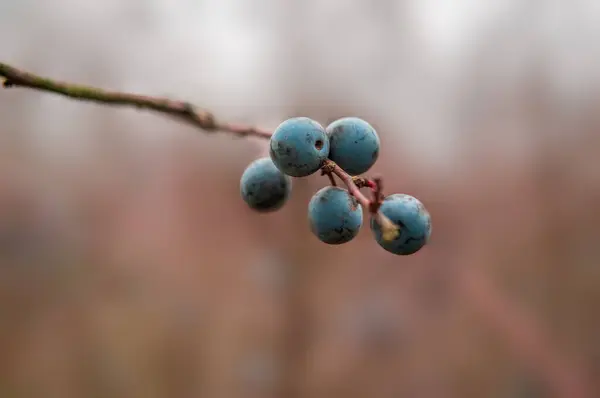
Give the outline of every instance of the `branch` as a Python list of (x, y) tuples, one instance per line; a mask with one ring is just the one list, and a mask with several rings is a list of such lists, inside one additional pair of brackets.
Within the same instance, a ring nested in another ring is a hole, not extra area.
[[(168, 98), (147, 96), (143, 95), (106, 90), (94, 87), (62, 82), (21, 70), (4, 63), (0, 63), (0, 76), (4, 77), (3, 88), (22, 87), (52, 93), (78, 100), (117, 106), (130, 106), (139, 109), (152, 110), (176, 118), (193, 126), (209, 132), (226, 132), (241, 136), (251, 136), (263, 139), (270, 139), (272, 132), (250, 126), (220, 122), (211, 112), (196, 107), (188, 102), (172, 100)], [(361, 177), (352, 177), (333, 162), (328, 160), (323, 166), (322, 171), (326, 174), (336, 174), (346, 185), (349, 191), (359, 202), (364, 207), (370, 211), (382, 228), (384, 240), (394, 240), (398, 235), (399, 227), (394, 224), (376, 209), (379, 206), (372, 206), (371, 201), (362, 194), (353, 180), (360, 181), (365, 186), (374, 187), (373, 182)]]
[(249, 126), (218, 122), (211, 112), (198, 108), (187, 102), (171, 100), (167, 98), (155, 97), (105, 90), (94, 87), (61, 82), (20, 70), (4, 63), (0, 63), (0, 76), (4, 77), (3, 87), (7, 88), (16, 87), (21, 87), (58, 94), (77, 100), (101, 103), (106, 105), (123, 106), (129, 106), (141, 109), (152, 110), (176, 118), (193, 126), (211, 132), (219, 131), (231, 133), (240, 136), (253, 136), (265, 139), (269, 139), (272, 134), (268, 131)]

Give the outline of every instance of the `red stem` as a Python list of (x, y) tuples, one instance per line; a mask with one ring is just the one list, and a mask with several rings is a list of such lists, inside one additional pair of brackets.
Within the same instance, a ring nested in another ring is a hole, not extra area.
[[(363, 195), (358, 187), (355, 183), (353, 178), (334, 162), (330, 160), (326, 160), (322, 167), (323, 171), (327, 173), (332, 173), (338, 176), (346, 185), (350, 194), (355, 197), (360, 204), (370, 212), (382, 229), (383, 239), (387, 241), (395, 239), (398, 235), (399, 231), (399, 227), (392, 222), (389, 218), (379, 211), (380, 200), (378, 199), (373, 202)], [(375, 191), (381, 196), (380, 188), (377, 187), (381, 184), (381, 180), (379, 177), (378, 182), (367, 184), (370, 186), (376, 184)]]

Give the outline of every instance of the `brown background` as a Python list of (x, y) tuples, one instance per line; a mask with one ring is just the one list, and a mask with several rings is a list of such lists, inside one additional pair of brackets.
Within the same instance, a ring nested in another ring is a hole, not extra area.
[(600, 248), (598, 238), (600, 187), (600, 89), (599, 59), (596, 45), (599, 11), (592, 1), (573, 1), (561, 8), (541, 1), (436, 2), (432, 1), (193, 1), (10, 1), (0, 11), (1, 61), (56, 78), (104, 87), (188, 99), (228, 120), (272, 127), (290, 116), (305, 115), (326, 123), (347, 114), (365, 118), (377, 128), (383, 143), (380, 159), (372, 171), (385, 175), (386, 191), (413, 194), (423, 201), (433, 216), (432, 244), (412, 257), (395, 257), (378, 248), (366, 227), (353, 242), (336, 248), (319, 243), (308, 231), (305, 208), (312, 194), (327, 182), (320, 176), (294, 181), (293, 198), (281, 212), (266, 216), (250, 212), (239, 196), (239, 177), (248, 163), (265, 153), (265, 143), (206, 134), (151, 114), (79, 103), (50, 95), (15, 89), (0, 94), (0, 397), (225, 397), (492, 397), (598, 397), (600, 369)]

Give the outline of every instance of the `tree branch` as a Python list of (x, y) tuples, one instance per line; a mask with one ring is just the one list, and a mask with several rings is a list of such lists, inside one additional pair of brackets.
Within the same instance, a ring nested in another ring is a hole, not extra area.
[(265, 139), (269, 139), (272, 134), (268, 131), (249, 126), (218, 122), (211, 112), (196, 107), (188, 102), (171, 100), (167, 98), (155, 97), (105, 90), (89, 86), (79, 85), (58, 81), (20, 70), (4, 63), (0, 63), (0, 76), (4, 77), (3, 87), (7, 88), (16, 87), (21, 87), (53, 93), (78, 100), (101, 103), (106, 105), (123, 106), (129, 106), (141, 109), (152, 110), (177, 119), (209, 132), (217, 131), (226, 132), (241, 136), (253, 136)]
[[(143, 95), (106, 90), (94, 87), (62, 82), (21, 70), (4, 63), (0, 63), (0, 76), (4, 78), (3, 88), (22, 87), (52, 93), (78, 100), (117, 106), (128, 106), (155, 111), (180, 120), (200, 129), (210, 132), (225, 132), (241, 136), (251, 136), (263, 139), (270, 139), (272, 132), (255, 127), (218, 121), (213, 113), (196, 107), (188, 102), (172, 100), (168, 98), (147, 96)], [(325, 174), (336, 174), (346, 185), (349, 191), (361, 204), (364, 208), (368, 209), (382, 227), (384, 240), (394, 240), (398, 235), (399, 228), (375, 208), (378, 206), (372, 206), (371, 201), (362, 194), (354, 181), (359, 181), (372, 188), (374, 183), (361, 177), (352, 177), (332, 161), (327, 160), (322, 169)]]

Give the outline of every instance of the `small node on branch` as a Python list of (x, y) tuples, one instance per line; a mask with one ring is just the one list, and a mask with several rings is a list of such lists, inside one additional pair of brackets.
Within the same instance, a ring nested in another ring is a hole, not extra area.
[(200, 125), (201, 125), (204, 130), (213, 132), (217, 129), (217, 125), (216, 120), (213, 114), (209, 112), (205, 111), (200, 111), (192, 104), (188, 102), (183, 102), (183, 113)]
[(368, 181), (366, 178), (358, 176), (354, 176), (353, 175), (352, 180), (357, 187), (360, 188), (367, 187), (368, 185)]
[(334, 173), (336, 166), (336, 164), (328, 159), (324, 161), (321, 167), (322, 173), (325, 174), (329, 174)]
[(364, 177), (358, 176), (353, 176), (352, 179), (355, 185), (359, 188), (369, 187), (370, 188), (374, 188), (375, 184), (374, 186), (374, 182)]

